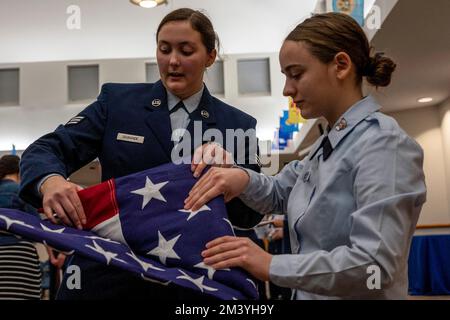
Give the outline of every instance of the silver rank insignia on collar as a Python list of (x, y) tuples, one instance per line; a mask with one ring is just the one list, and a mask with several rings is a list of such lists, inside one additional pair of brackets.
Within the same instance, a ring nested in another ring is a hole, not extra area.
[(155, 107), (159, 107), (161, 104), (161, 100), (159, 99), (154, 99), (152, 102), (152, 106)]
[(336, 126), (336, 128), (335, 126), (336, 131), (340, 131), (346, 128), (347, 126), (347, 120), (346, 122), (345, 118), (342, 118)]
[(205, 110), (202, 110), (201, 112), (201, 116), (206, 119), (209, 118), (209, 112)]

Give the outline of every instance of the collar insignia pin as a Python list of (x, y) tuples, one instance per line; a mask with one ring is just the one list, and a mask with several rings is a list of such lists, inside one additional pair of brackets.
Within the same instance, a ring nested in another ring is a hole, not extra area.
[(202, 110), (201, 112), (201, 116), (206, 119), (209, 118), (209, 112), (205, 110)]
[(340, 131), (346, 128), (347, 126), (347, 120), (346, 122), (345, 118), (342, 118), (338, 124), (335, 128), (337, 131)]
[(154, 99), (152, 102), (152, 106), (155, 107), (159, 107), (161, 104), (161, 100), (159, 99)]

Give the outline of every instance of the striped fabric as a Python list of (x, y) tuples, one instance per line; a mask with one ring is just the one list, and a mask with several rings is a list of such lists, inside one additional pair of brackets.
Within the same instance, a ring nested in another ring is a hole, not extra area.
[(36, 249), (31, 242), (21, 241), (19, 243), (8, 245), (0, 245), (0, 300), (38, 300), (41, 296), (41, 273), (39, 259)]

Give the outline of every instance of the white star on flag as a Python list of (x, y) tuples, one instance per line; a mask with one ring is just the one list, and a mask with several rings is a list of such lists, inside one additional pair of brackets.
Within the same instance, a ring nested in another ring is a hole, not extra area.
[[(212, 280), (213, 280), (213, 277), (214, 273), (218, 270), (215, 269), (211, 266), (204, 264), (204, 262), (197, 263), (199, 264), (194, 265), (194, 267), (206, 269), (208, 272), (208, 278)], [(220, 269), (220, 270), (225, 271), (230, 271), (230, 269), (228, 268)]]
[(190, 214), (187, 219), (188, 222), (191, 218), (192, 218), (197, 214), (200, 212), (205, 211), (211, 211), (211, 207), (210, 209), (207, 205), (203, 205), (201, 208), (195, 211), (183, 209), (177, 211), (188, 213), (190, 213)]
[(111, 260), (112, 259), (127, 264), (129, 264), (127, 262), (121, 259), (116, 258), (117, 254), (112, 252), (107, 251), (105, 250), (96, 243), (95, 240), (93, 241), (94, 247), (93, 247), (89, 245), (84, 245), (87, 247), (91, 249), (104, 256), (107, 262), (107, 264), (108, 266)]
[(4, 220), (6, 224), (6, 230), (10, 230), (8, 229), (12, 226), (10, 225), (16, 224), (33, 229), (34, 229), (34, 227), (25, 223), (25, 222), (18, 220), (11, 219), (5, 216), (1, 215), (0, 218)]
[(146, 254), (148, 254), (158, 256), (160, 260), (165, 266), (166, 263), (166, 258), (170, 258), (181, 259), (173, 249), (178, 239), (181, 235), (181, 234), (172, 239), (168, 241), (164, 238), (160, 231), (158, 231), (158, 246), (153, 249)]
[(47, 227), (43, 224), (42, 223), (40, 224), (43, 230), (49, 232), (61, 234), (62, 233), (66, 230), (65, 229), (64, 227), (60, 229), (51, 229)]
[(203, 284), (204, 276), (198, 277), (200, 278), (195, 279), (191, 277), (183, 271), (179, 269), (177, 270), (184, 275), (180, 276), (178, 276), (177, 279), (183, 279), (191, 282), (195, 285), (203, 292), (204, 290), (211, 291), (217, 291), (218, 289), (211, 287), (207, 286)]
[(130, 253), (125, 253), (139, 263), (142, 268), (143, 268), (146, 273), (149, 268), (151, 269), (159, 271), (165, 271), (165, 270), (154, 266), (150, 263), (145, 262), (141, 260), (131, 251), (131, 255)]
[(136, 194), (143, 196), (142, 211), (146, 205), (154, 198), (159, 200), (162, 201), (167, 202), (159, 190), (165, 185), (169, 182), (168, 181), (155, 184), (147, 177), (146, 178), (146, 183), (144, 188), (139, 189), (132, 191), (131, 192), (131, 193)]

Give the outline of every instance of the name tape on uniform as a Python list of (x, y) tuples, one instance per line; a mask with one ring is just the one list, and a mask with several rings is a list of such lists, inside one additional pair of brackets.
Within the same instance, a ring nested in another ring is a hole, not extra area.
[(130, 142), (143, 144), (144, 142), (144, 137), (142, 136), (133, 135), (121, 133), (118, 133), (117, 138), (117, 140)]

